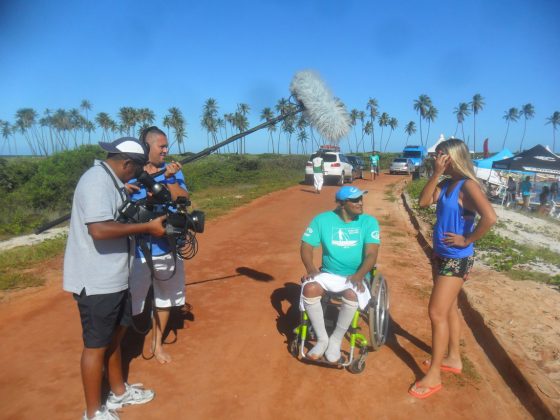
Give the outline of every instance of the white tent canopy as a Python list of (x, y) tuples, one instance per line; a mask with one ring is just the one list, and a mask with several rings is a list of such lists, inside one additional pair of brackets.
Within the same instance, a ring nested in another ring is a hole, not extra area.
[(444, 135), (441, 133), (439, 138), (435, 144), (428, 149), (428, 153), (434, 154), (437, 146), (440, 143), (446, 140)]

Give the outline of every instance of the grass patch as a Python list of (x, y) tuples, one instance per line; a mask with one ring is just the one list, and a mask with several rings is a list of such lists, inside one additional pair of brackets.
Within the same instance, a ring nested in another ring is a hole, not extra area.
[(463, 366), (462, 370), (462, 374), (456, 377), (461, 381), (479, 383), (481, 380), (481, 376), (477, 371), (474, 365), (466, 355), (462, 353), (461, 357)]
[(560, 275), (551, 276), (549, 274), (538, 272), (513, 269), (506, 272), (506, 274), (509, 278), (513, 280), (517, 280), (521, 281), (528, 280), (539, 282), (555, 286), (560, 286)]
[[(389, 201), (390, 202), (395, 202), (397, 199), (395, 195), (394, 194), (394, 190), (391, 188), (389, 188), (385, 190), (385, 199)], [(391, 185), (388, 186), (391, 187)]]
[(44, 279), (41, 275), (39, 268), (44, 261), (59, 255), (63, 252), (66, 242), (66, 235), (61, 235), (55, 238), (47, 240), (39, 244), (30, 246), (16, 248), (0, 253), (0, 290), (4, 290), (22, 288), (41, 285), (44, 283)]

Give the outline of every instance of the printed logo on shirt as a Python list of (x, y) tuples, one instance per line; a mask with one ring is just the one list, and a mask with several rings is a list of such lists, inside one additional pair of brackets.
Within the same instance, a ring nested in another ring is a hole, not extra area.
[(305, 236), (309, 236), (313, 233), (313, 229), (310, 227), (308, 227), (305, 232), (304, 235)]
[(379, 231), (372, 231), (371, 234), (372, 239), (379, 240)]
[(332, 244), (340, 247), (347, 248), (352, 247), (357, 245), (360, 239), (360, 229), (356, 228), (346, 228), (340, 227), (338, 228), (333, 228), (332, 233), (331, 242)]

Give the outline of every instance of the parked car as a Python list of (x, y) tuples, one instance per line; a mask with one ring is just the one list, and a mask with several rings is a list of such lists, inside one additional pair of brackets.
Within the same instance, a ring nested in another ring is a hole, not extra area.
[(413, 161), (408, 158), (400, 157), (394, 159), (390, 165), (389, 170), (390, 174), (401, 173), (405, 173), (409, 175), (415, 171), (415, 166)]
[(361, 157), (355, 156), (347, 156), (348, 160), (352, 164), (353, 168), (353, 178), (356, 179), (363, 179), (363, 171), (365, 167), (364, 163)]
[(352, 165), (349, 161), (347, 156), (337, 151), (325, 151), (319, 150), (319, 151), (310, 156), (310, 157), (306, 164), (305, 173), (305, 181), (308, 185), (313, 183), (313, 168), (312, 161), (318, 154), (322, 154), (324, 162), (324, 178), (325, 182), (334, 183), (338, 185), (342, 185), (346, 182), (352, 183), (354, 178)]

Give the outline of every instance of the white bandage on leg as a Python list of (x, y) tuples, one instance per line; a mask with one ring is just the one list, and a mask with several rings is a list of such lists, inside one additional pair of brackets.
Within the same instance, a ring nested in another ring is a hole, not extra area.
[(329, 342), (328, 335), (325, 326), (323, 310), (321, 304), (321, 296), (309, 298), (304, 296), (303, 299), (304, 307), (308, 315), (309, 319), (317, 337), (317, 343), (308, 353), (309, 356), (320, 357), (324, 354)]
[(342, 303), (338, 318), (336, 327), (329, 339), (328, 345), (325, 356), (328, 361), (332, 363), (338, 362), (341, 356), (340, 347), (341, 349), (342, 340), (351, 323), (358, 306), (358, 302), (341, 297)]

